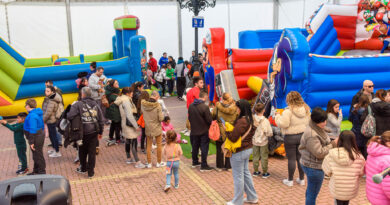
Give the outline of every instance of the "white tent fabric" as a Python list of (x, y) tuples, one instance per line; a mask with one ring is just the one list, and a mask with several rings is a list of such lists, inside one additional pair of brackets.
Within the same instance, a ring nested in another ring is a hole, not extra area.
[[(8, 6), (8, 18), (10, 27), (11, 45), (23, 55), (29, 58), (50, 57), (53, 53), (62, 56), (69, 56), (69, 47), (65, 3), (12, 2)], [(89, 55), (112, 51), (112, 38), (114, 34), (113, 23), (114, 18), (125, 15), (125, 8), (124, 3), (112, 2), (95, 2), (77, 3), (71, 2), (71, 8), (72, 34), (74, 50), (74, 55), (84, 54)], [(246, 30), (273, 29), (273, 0), (218, 0), (215, 8), (207, 8), (206, 11), (201, 11), (199, 15), (205, 17), (205, 28), (199, 30), (199, 51), (201, 51), (202, 41), (209, 27), (221, 27), (225, 29), (225, 47), (238, 48), (238, 32)], [(157, 60), (165, 52), (177, 58), (179, 54), (177, 3), (173, 2), (129, 2), (127, 6), (130, 14), (138, 16), (141, 23), (139, 34), (145, 36), (147, 40), (147, 51), (153, 51)], [(328, 0), (279, 0), (279, 28), (303, 27), (308, 19), (319, 6)], [(193, 15), (187, 8), (181, 11), (182, 21), (182, 38), (183, 58), (188, 59), (194, 49), (194, 31), (191, 20)], [(4, 5), (0, 5), (0, 36), (8, 42)], [(347, 4), (353, 4), (358, 0), (341, 0), (340, 3)]]
[(61, 56), (69, 56), (69, 48), (66, 19), (66, 13), (64, 4), (53, 3), (49, 4), (37, 3), (13, 3), (8, 5), (8, 13), (9, 25), (11, 40), (11, 45), (19, 52), (26, 57), (32, 58), (49, 57), (53, 54), (57, 54)]

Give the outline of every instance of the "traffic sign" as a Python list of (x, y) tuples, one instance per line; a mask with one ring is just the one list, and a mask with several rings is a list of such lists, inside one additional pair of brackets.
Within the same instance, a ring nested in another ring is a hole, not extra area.
[(200, 16), (194, 16), (192, 19), (192, 27), (195, 28), (203, 28), (204, 26), (204, 17)]

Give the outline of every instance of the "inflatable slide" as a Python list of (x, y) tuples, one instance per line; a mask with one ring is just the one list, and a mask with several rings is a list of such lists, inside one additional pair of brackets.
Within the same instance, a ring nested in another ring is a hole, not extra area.
[(143, 36), (136, 35), (139, 27), (139, 21), (137, 17), (133, 16), (123, 16), (114, 20), (114, 27), (117, 35), (113, 37), (113, 52), (89, 56), (81, 54), (79, 56), (65, 57), (61, 57), (63, 63), (57, 63), (54, 56), (50, 58), (27, 59), (20, 54), (4, 41), (0, 37), (0, 76), (2, 80), (0, 82), (0, 116), (13, 116), (25, 111), (24, 107), (25, 99), (35, 97), (40, 107), (44, 98), (45, 80), (52, 80), (55, 86), (59, 87), (63, 92), (63, 98), (66, 105), (71, 103), (78, 98), (78, 90), (75, 81), (79, 72), (89, 72), (89, 62), (97, 61), (97, 66), (105, 67), (104, 73), (108, 78), (117, 79), (121, 87), (130, 86), (133, 82), (141, 80), (141, 61), (145, 62), (146, 42)]
[[(358, 5), (340, 5), (324, 4), (320, 8), (311, 18), (306, 27), (310, 35), (306, 38), (298, 29), (284, 29), (284, 30), (279, 42), (275, 45), (274, 53), (269, 66), (268, 77), (272, 72), (277, 73), (275, 77), (275, 83), (277, 106), (280, 108), (286, 107), (285, 100), (287, 93), (293, 90), (300, 92), (305, 100), (312, 108), (318, 106), (326, 108), (327, 102), (331, 99), (335, 99), (340, 102), (344, 117), (349, 116), (349, 109), (353, 96), (361, 89), (364, 80), (372, 80), (375, 85), (375, 89), (390, 89), (390, 54), (379, 54), (379, 49), (376, 55), (364, 55), (364, 49), (363, 54), (354, 56), (342, 55), (345, 51), (363, 47), (361, 41), (371, 40), (362, 38), (365, 34), (361, 30), (362, 24), (359, 16), (359, 10)], [(367, 38), (373, 38), (370, 34)], [(276, 64), (281, 61), (281, 65)]]

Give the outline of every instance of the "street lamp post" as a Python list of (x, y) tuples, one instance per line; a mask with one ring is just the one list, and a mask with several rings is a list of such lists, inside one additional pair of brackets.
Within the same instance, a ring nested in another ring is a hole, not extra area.
[[(201, 10), (205, 10), (207, 7), (211, 7), (211, 8), (215, 7), (216, 3), (216, 0), (177, 0), (179, 4), (181, 9), (185, 9), (186, 8), (193, 12), (195, 17), (198, 16), (198, 15)], [(200, 70), (199, 67), (201, 64), (201, 62), (199, 62), (198, 55), (198, 27), (195, 27), (195, 52), (194, 63), (193, 68), (196, 70)]]

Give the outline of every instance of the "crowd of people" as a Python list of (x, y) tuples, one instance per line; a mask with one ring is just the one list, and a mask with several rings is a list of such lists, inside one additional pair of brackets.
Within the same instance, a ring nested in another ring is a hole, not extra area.
[[(170, 191), (172, 174), (175, 181), (174, 188), (179, 188), (179, 174), (180, 158), (183, 152), (179, 143), (186, 143), (170, 123), (169, 113), (161, 97), (172, 96), (176, 84), (178, 99), (187, 101), (188, 117), (185, 134), (189, 135), (192, 148), (192, 168), (200, 167), (201, 173), (213, 170), (222, 171), (231, 169), (234, 183), (234, 198), (226, 204), (258, 203), (259, 198), (254, 187), (252, 176), (266, 179), (272, 175), (268, 170), (268, 140), (273, 134), (273, 127), (279, 127), (284, 138), (284, 146), (286, 151), (288, 176), (280, 183), (290, 187), (294, 186), (294, 173), (297, 168), (299, 176), (295, 181), (298, 185), (305, 186), (307, 179), (306, 204), (314, 204), (325, 177), (330, 178), (329, 189), (337, 204), (346, 204), (358, 194), (359, 180), (365, 174), (366, 180), (367, 199), (373, 204), (390, 204), (389, 191), (372, 182), (372, 176), (390, 166), (390, 90), (378, 89), (374, 95), (374, 83), (368, 80), (363, 82), (363, 88), (353, 97), (349, 115), (349, 119), (353, 126), (351, 131), (347, 130), (341, 131), (341, 124), (343, 117), (339, 102), (334, 99), (329, 100), (327, 109), (309, 107), (298, 92), (292, 91), (286, 97), (286, 108), (277, 112), (275, 116), (265, 116), (267, 105), (259, 103), (252, 106), (247, 100), (234, 101), (229, 92), (223, 94), (219, 103), (208, 102), (208, 94), (200, 70), (191, 72), (192, 60), (184, 62), (181, 56), (176, 64), (174, 59), (164, 53), (158, 63), (149, 52), (150, 59), (145, 74), (144, 82), (136, 82), (130, 87), (120, 88), (119, 81), (105, 77), (103, 67), (97, 67), (96, 62), (90, 63), (90, 73), (80, 73), (76, 81), (79, 92), (79, 99), (65, 109), (61, 90), (53, 85), (52, 80), (45, 83), (45, 98), (40, 109), (35, 99), (27, 99), (25, 106), (27, 113), (18, 114), (16, 124), (11, 125), (2, 119), (0, 123), (14, 132), (14, 138), (21, 167), (16, 173), (24, 174), (28, 173), (25, 136), (32, 153), (34, 163), (33, 170), (27, 175), (46, 174), (46, 167), (43, 149), (45, 136), (49, 137), (52, 149), (48, 151), (49, 157), (61, 157), (60, 148), (70, 145), (78, 150), (76, 162), (80, 162), (77, 172), (92, 178), (95, 174), (94, 170), (99, 147), (105, 125), (110, 125), (108, 143), (125, 143), (125, 163), (132, 164), (137, 168), (153, 168), (152, 151), (156, 147), (157, 160), (154, 167), (167, 167), (166, 184), (164, 191)], [(214, 120), (219, 127), (219, 136), (215, 143), (217, 148), (216, 159), (216, 167), (211, 167), (207, 161), (210, 141), (209, 130)], [(362, 129), (370, 116), (374, 119), (375, 124), (370, 124), (376, 133), (369, 137)], [(253, 155), (253, 174), (249, 170), (249, 157)], [(140, 161), (139, 152), (146, 153), (146, 162)], [(161, 89), (148, 91), (144, 89), (153, 85)], [(390, 185), (390, 179), (385, 178), (383, 183)], [(185, 91), (190, 83), (192, 88)], [(199, 162), (199, 149), (201, 157)]]

